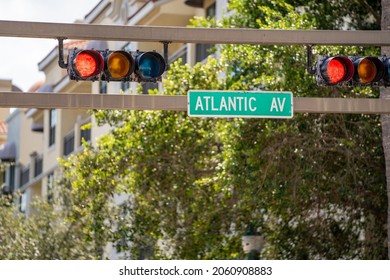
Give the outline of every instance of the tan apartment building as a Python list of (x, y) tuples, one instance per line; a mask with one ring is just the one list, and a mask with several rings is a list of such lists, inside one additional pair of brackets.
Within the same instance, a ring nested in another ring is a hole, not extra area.
[[(5, 145), (15, 148), (14, 163), (4, 174), (4, 184), (18, 190), (23, 193), (20, 205), (20, 209), (28, 214), (32, 209), (30, 204), (35, 196), (42, 196), (51, 199), (50, 190), (52, 188), (58, 165), (57, 158), (66, 157), (82, 149), (82, 139), (95, 143), (99, 136), (109, 132), (109, 127), (98, 127), (93, 118), (86, 110), (52, 109), (31, 109), (16, 109), (6, 119), (9, 135)], [(226, 11), (227, 0), (101, 0), (85, 17), (81, 22), (87, 24), (167, 26), (187, 26), (194, 16), (215, 16), (219, 17)], [(39, 64), (39, 69), (45, 73), (46, 80), (36, 84), (29, 90), (39, 92), (54, 92), (95, 94), (126, 93), (135, 93), (136, 83), (76, 81), (69, 80), (66, 69), (60, 68), (58, 64), (58, 49), (54, 48)], [(76, 40), (78, 41), (64, 41), (65, 57), (69, 48), (106, 50), (105, 49), (117, 50), (121, 49), (149, 51), (153, 50), (162, 53), (163, 45), (159, 42), (111, 42)], [(169, 63), (179, 58), (191, 65), (206, 58), (209, 54), (207, 45), (171, 43), (168, 50)], [(161, 88), (161, 84), (153, 83), (144, 84), (145, 90), (156, 87)], [(89, 129), (82, 129), (83, 125), (92, 123)]]
[[(14, 174), (15, 168), (16, 146), (13, 140), (14, 134), (14, 127), (11, 127), (10, 133), (8, 127), (9, 127), (8, 120), (10, 109), (8, 108), (0, 108), (0, 193), (11, 193), (15, 190)], [(12, 92), (14, 91), (19, 92), (21, 91), (17, 86), (13, 85), (11, 80), (0, 80), (0, 91), (7, 92)]]

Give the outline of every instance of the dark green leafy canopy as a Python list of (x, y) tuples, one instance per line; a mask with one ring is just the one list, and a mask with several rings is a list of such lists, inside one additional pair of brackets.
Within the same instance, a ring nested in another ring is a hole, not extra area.
[[(82, 153), (64, 163), (65, 177), (73, 187), (74, 219), (82, 221), (84, 231), (97, 247), (111, 240), (126, 257), (137, 258), (222, 259), (242, 258), (241, 237), (250, 224), (265, 237), (267, 246), (262, 252), (262, 257), (280, 259), (329, 259), (348, 258), (377, 259), (386, 258), (386, 198), (383, 155), (378, 117), (365, 115), (296, 114), (292, 120), (224, 119), (190, 119), (185, 113), (136, 111), (132, 112), (101, 111), (94, 114), (99, 122), (107, 122), (115, 126), (110, 134), (101, 138), (96, 148), (89, 147)], [(230, 45), (219, 47), (220, 57), (192, 67), (176, 63), (172, 65), (164, 84), (164, 94), (185, 94), (189, 89), (272, 90), (292, 91), (296, 96), (375, 97), (379, 94), (370, 88), (317, 88), (313, 77), (306, 72), (306, 53), (303, 47), (281, 46), (252, 46)], [(378, 28), (368, 21), (380, 5), (369, 3), (372, 9), (365, 9), (366, 1), (334, 1), (321, 2), (313, 1), (258, 1), (230, 0), (230, 8), (237, 11), (233, 16), (220, 22), (197, 19), (193, 24), (200, 26), (243, 27), (270, 29), (304, 29), (339, 28), (349, 21), (351, 28)], [(317, 46), (314, 53), (372, 53), (376, 51), (359, 48), (326, 48)], [(113, 208), (113, 196), (120, 193), (128, 195), (117, 207)]]
[[(261, 254), (263, 258), (284, 259), (337, 259), (341, 258), (374, 259), (386, 258), (386, 198), (383, 155), (378, 117), (365, 115), (296, 114), (292, 120), (224, 119), (191, 119), (184, 113), (153, 111), (96, 111), (94, 115), (98, 123), (112, 125), (112, 132), (99, 140), (97, 146), (86, 145), (84, 151), (62, 161), (64, 178), (56, 190), (62, 197), (60, 207), (41, 202), (37, 205), (36, 212), (30, 219), (17, 215), (7, 200), (2, 200), (0, 208), (0, 259), (76, 259), (105, 257), (106, 244), (110, 241), (125, 258), (221, 259), (245, 258), (241, 246), (241, 237), (250, 226), (266, 238), (266, 246)], [(177, 62), (172, 65), (164, 84), (164, 94), (186, 94), (189, 89), (270, 90), (292, 91), (295, 96), (377, 97), (378, 93), (370, 88), (325, 89), (317, 87), (312, 76), (306, 72), (306, 56), (304, 48), (287, 46), (250, 46), (230, 45), (219, 47), (220, 57), (192, 67)], [(233, 12), (231, 17), (218, 22), (212, 19), (197, 19), (192, 23), (197, 26), (242, 27), (269, 29), (379, 29), (380, 1), (285, 1), (231, 0), (229, 6)], [(314, 55), (321, 53), (338, 54), (358, 53), (375, 54), (376, 49), (325, 47), (315, 46)]]
[(284, 1), (256, 0), (248, 1), (244, 0), (230, 0), (229, 5), (231, 10), (237, 11), (237, 15), (232, 22), (234, 26), (239, 27), (259, 28), (258, 19), (262, 22), (266, 20), (266, 16), (258, 12), (260, 7), (268, 7), (278, 12), (284, 17), (289, 11), (288, 4), (297, 10), (306, 13), (311, 19), (315, 20), (316, 24), (313, 28), (320, 29), (350, 29), (355, 30), (376, 29), (380, 29), (381, 15), (381, 0), (368, 1), (364, 0), (333, 0), (327, 1), (305, 0), (288, 0)]

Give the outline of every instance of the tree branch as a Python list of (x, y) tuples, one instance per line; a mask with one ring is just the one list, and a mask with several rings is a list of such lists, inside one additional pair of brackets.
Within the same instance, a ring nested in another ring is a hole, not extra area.
[(379, 27), (381, 24), (381, 15), (376, 12), (373, 7), (369, 4), (368, 4), (366, 0), (357, 0), (357, 2), (361, 4), (364, 7), (374, 16), (375, 20)]

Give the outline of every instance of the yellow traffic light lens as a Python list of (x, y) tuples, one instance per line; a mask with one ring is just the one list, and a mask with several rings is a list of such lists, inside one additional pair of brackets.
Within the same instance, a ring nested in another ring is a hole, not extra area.
[(126, 53), (121, 51), (117, 51), (110, 54), (107, 60), (107, 67), (110, 74), (111, 78), (116, 79), (121, 79), (125, 77), (129, 74), (131, 74), (132, 64), (133, 66), (132, 58)]
[(102, 57), (98, 52), (94, 51), (80, 51), (75, 58), (74, 65), (76, 70), (81, 78), (89, 78), (94, 76), (98, 74), (102, 71), (104, 63)]
[(377, 74), (377, 69), (374, 63), (370, 60), (366, 58), (365, 58), (363, 59), (362, 59), (358, 66), (358, 69), (357, 69), (360, 80), (362, 84), (366, 84), (372, 82), (375, 78)]

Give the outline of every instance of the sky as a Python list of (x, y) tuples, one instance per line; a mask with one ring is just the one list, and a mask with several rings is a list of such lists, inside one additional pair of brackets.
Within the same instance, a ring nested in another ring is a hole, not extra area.
[[(38, 70), (38, 64), (57, 44), (57, 40), (53, 39), (16, 38), (10, 37), (0, 37), (0, 79), (12, 80), (12, 83), (24, 91), (26, 91), (38, 81), (44, 79), (44, 74)], [(73, 23), (76, 19), (81, 19), (95, 7), (101, 0), (0, 0), (0, 20), (25, 21), (44, 22)]]

